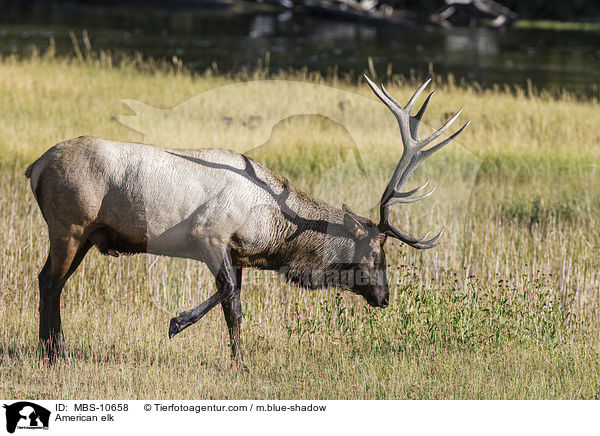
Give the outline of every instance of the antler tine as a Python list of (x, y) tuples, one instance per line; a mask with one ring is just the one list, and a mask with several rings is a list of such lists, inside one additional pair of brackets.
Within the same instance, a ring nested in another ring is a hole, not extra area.
[(427, 233), (424, 237), (420, 238), (415, 238), (405, 233), (399, 229), (392, 225), (390, 227), (385, 233), (390, 236), (397, 238), (411, 246), (415, 248), (422, 249), (426, 249), (431, 248), (437, 245), (439, 240), (445, 231), (445, 229), (443, 229), (435, 236), (429, 240), (425, 240), (429, 233)]
[[(432, 91), (426, 99), (418, 113), (415, 117), (411, 117), (410, 113), (416, 101), (423, 91), (431, 81), (429, 78), (413, 95), (402, 111), (409, 120), (408, 124), (409, 124), (411, 135), (411, 139), (418, 142), (418, 135), (419, 125), (423, 115), (432, 96), (435, 91)], [(392, 97), (382, 84), (381, 89), (385, 95), (399, 107), (402, 108), (399, 102)]]
[(392, 101), (400, 108), (402, 108), (402, 105), (392, 96), (389, 93), (385, 88), (383, 84), (381, 84), (381, 89), (385, 95), (387, 97)]
[(421, 86), (413, 95), (405, 107), (406, 112), (409, 114), (412, 109), (414, 105), (414, 104), (422, 92), (427, 86), (431, 81), (432, 80), (431, 78), (421, 85)]
[[(419, 196), (407, 198), (409, 196), (407, 195), (400, 195), (394, 196), (387, 202), (387, 206), (391, 206), (398, 203), (412, 203), (421, 200), (430, 196), (435, 191), (436, 187), (435, 186), (432, 190), (425, 194)], [(415, 190), (410, 191), (414, 192)], [(403, 194), (407, 194), (405, 193), (400, 193)]]
[(430, 239), (426, 241), (421, 242), (414, 246), (415, 248), (424, 249), (432, 248), (437, 245), (439, 240), (445, 231), (444, 227), (437, 235)]
[(397, 116), (398, 112), (401, 108), (400, 104), (394, 99), (387, 96), (386, 93), (382, 92), (373, 81), (371, 81), (369, 77), (365, 74), (364, 76), (369, 86), (379, 99)]
[(457, 111), (453, 117), (449, 119), (446, 123), (435, 132), (428, 137), (424, 139), (419, 141), (420, 147), (421, 148), (422, 148), (436, 139), (456, 120), (462, 111), (462, 108)]
[(418, 135), (420, 124), (420, 123), (425, 112), (431, 99), (435, 92), (435, 90), (433, 90), (427, 97), (415, 117), (413, 117), (415, 120), (413, 128), (413, 136), (417, 141), (418, 139)]
[[(410, 116), (414, 104), (422, 92), (432, 80), (428, 79), (413, 95), (402, 111), (408, 120), (412, 140), (418, 141), (418, 132), (421, 119), (434, 92), (433, 90), (426, 99), (415, 118)], [(399, 102), (392, 97), (382, 83), (381, 89), (386, 96), (395, 103), (398, 107), (402, 108)]]
[(429, 156), (443, 147), (449, 143), (455, 138), (462, 133), (462, 131), (471, 123), (468, 121), (458, 130), (449, 137), (441, 142), (430, 148), (426, 150), (422, 151), (420, 161), (422, 161)]
[[(420, 186), (409, 191), (404, 192), (400, 192), (396, 191), (394, 194), (395, 197), (408, 197), (421, 190), (425, 188), (429, 184), (429, 180), (427, 180), (424, 184)], [(435, 189), (435, 188), (436, 187), (432, 188)]]
[(365, 75), (368, 84), (375, 94), (394, 114), (398, 122), (404, 147), (404, 151), (382, 196), (380, 204), (380, 221), (378, 225), (380, 231), (385, 234), (396, 238), (416, 248), (423, 249), (435, 246), (445, 230), (440, 231), (433, 239), (425, 240), (427, 235), (420, 239), (415, 238), (405, 233), (393, 225), (390, 221), (391, 206), (398, 203), (413, 203), (429, 196), (434, 192), (435, 188), (423, 195), (411, 197), (414, 193), (426, 187), (428, 182), (417, 188), (402, 193), (402, 187), (410, 176), (421, 163), (426, 158), (446, 145), (462, 132), (468, 126), (468, 122), (448, 138), (425, 150), (423, 148), (441, 135), (458, 117), (463, 109), (459, 111), (439, 129), (424, 140), (418, 140), (418, 132), (420, 123), (434, 92), (433, 90), (426, 98), (418, 112), (414, 117), (410, 116), (410, 111), (425, 88), (432, 80), (427, 80), (413, 95), (404, 108), (389, 93), (383, 85), (379, 88)]
[(410, 117), (409, 115), (396, 100), (388, 96), (387, 93), (378, 88), (374, 82), (370, 80), (368, 76), (364, 75), (364, 77), (370, 87), (377, 96), (391, 111), (394, 115), (398, 123), (405, 151), (417, 147), (416, 142), (410, 135)]
[(386, 190), (382, 199), (382, 203), (387, 204), (391, 198), (403, 198), (408, 197), (421, 190), (425, 188), (428, 185), (429, 181), (428, 179), (424, 184), (416, 188), (409, 191), (403, 192), (397, 191), (396, 189), (392, 189), (388, 191)]

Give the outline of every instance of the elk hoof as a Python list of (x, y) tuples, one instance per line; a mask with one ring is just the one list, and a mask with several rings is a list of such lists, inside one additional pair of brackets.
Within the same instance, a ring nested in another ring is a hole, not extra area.
[(175, 317), (171, 319), (168, 333), (169, 335), (169, 339), (171, 339), (178, 333), (182, 330), (182, 328), (179, 323), (177, 318)]
[(67, 347), (61, 332), (61, 334), (51, 339), (40, 339), (39, 345), (40, 347), (41, 356), (47, 363), (51, 365), (62, 359), (68, 359), (69, 355)]

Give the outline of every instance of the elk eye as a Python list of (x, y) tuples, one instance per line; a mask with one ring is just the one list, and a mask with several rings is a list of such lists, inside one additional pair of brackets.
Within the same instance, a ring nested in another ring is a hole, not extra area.
[(372, 251), (371, 254), (371, 256), (376, 263), (377, 259), (378, 261), (379, 253), (375, 251)]

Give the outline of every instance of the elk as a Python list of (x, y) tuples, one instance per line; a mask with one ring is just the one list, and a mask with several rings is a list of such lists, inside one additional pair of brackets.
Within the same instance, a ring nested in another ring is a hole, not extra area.
[(310, 197), (267, 168), (243, 155), (225, 149), (166, 149), (139, 143), (119, 142), (84, 136), (54, 145), (26, 170), (33, 193), (48, 227), (50, 253), (39, 275), (39, 340), (43, 354), (50, 362), (68, 355), (61, 327), (60, 298), (63, 287), (93, 245), (104, 255), (146, 253), (198, 260), (206, 264), (215, 279), (217, 291), (201, 304), (172, 318), (167, 332), (170, 338), (197, 322), (216, 305), (221, 304), (228, 329), (233, 360), (243, 365), (240, 343), (242, 269), (249, 267), (282, 272), (286, 280), (311, 289), (333, 286), (361, 295), (370, 306), (386, 308), (389, 300), (384, 246), (388, 237), (397, 239), (414, 248), (425, 249), (435, 246), (444, 231), (429, 239), (412, 237), (391, 223), (391, 207), (398, 203), (409, 203), (428, 197), (433, 191), (413, 197), (428, 184), (403, 192), (408, 178), (424, 160), (450, 142), (464, 130), (468, 123), (436, 145), (424, 149), (443, 133), (459, 116), (460, 110), (438, 130), (424, 139), (418, 139), (419, 125), (433, 93), (428, 96), (415, 116), (409, 115), (416, 101), (430, 80), (424, 83), (403, 108), (383, 87), (379, 88), (365, 75), (369, 86), (397, 119), (403, 144), (403, 153), (381, 198), (379, 224), (356, 214), (345, 205), (340, 209)]

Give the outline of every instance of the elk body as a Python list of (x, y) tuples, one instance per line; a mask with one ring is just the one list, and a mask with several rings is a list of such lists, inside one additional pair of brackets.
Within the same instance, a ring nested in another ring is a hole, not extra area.
[(28, 168), (25, 172), (48, 227), (50, 243), (48, 258), (39, 275), (39, 341), (49, 361), (67, 354), (61, 326), (60, 299), (62, 287), (94, 245), (101, 253), (117, 257), (121, 254), (147, 253), (199, 260), (205, 264), (216, 279), (217, 291), (201, 304), (174, 317), (167, 333), (172, 337), (201, 318), (216, 305), (221, 304), (229, 331), (233, 359), (242, 362), (240, 343), (242, 269), (248, 267), (281, 271), (288, 280), (308, 288), (335, 286), (362, 295), (370, 305), (384, 308), (389, 304), (384, 245), (388, 237), (396, 238), (415, 248), (430, 248), (436, 244), (442, 232), (430, 240), (413, 238), (390, 223), (390, 209), (393, 204), (419, 200), (412, 194), (424, 187), (402, 192), (406, 180), (423, 160), (457, 136), (466, 126), (435, 146), (422, 150), (457, 118), (458, 113), (439, 130), (424, 140), (417, 139), (419, 123), (432, 94), (428, 96), (417, 115), (410, 116), (411, 109), (428, 82), (423, 85), (403, 109), (383, 88), (379, 89), (367, 78), (369, 86), (398, 119), (404, 152), (381, 199), (379, 224), (355, 214), (345, 205), (340, 209), (311, 198), (262, 165), (238, 153), (222, 149), (170, 150), (143, 144), (111, 141), (92, 137), (80, 137), (55, 145)]

